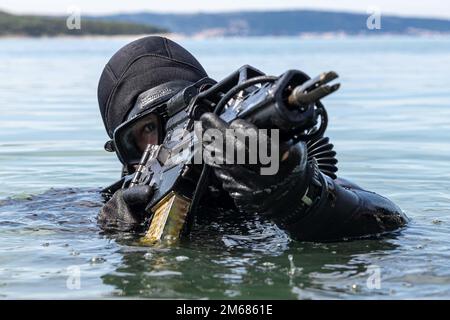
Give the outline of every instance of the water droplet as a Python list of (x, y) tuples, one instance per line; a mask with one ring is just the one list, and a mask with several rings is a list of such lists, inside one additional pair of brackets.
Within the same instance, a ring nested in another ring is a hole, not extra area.
[(352, 291), (356, 292), (359, 291), (359, 286), (357, 284), (353, 284), (351, 287)]
[(403, 285), (403, 286), (408, 287), (413, 287), (413, 284), (408, 282), (404, 282)]
[(153, 254), (149, 252), (148, 252), (144, 254), (144, 259), (149, 260), (151, 260), (153, 258)]
[(184, 256), (178, 256), (174, 259), (179, 262), (185, 261), (190, 259), (188, 258), (190, 257)]
[(274, 263), (270, 262), (263, 262), (262, 265), (266, 268), (270, 270), (275, 268), (276, 267)]
[(107, 260), (101, 257), (94, 257), (90, 259), (90, 263), (93, 264), (97, 264), (102, 263), (106, 261)]
[(224, 294), (229, 297), (235, 297), (240, 295), (241, 294), (240, 291), (236, 290), (225, 290)]

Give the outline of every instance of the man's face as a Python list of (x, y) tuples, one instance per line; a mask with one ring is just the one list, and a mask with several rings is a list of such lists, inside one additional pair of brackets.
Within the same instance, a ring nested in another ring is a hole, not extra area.
[(159, 135), (160, 121), (159, 117), (155, 114), (150, 114), (140, 120), (133, 126), (132, 133), (137, 147), (143, 154), (148, 144), (158, 144), (159, 140)]

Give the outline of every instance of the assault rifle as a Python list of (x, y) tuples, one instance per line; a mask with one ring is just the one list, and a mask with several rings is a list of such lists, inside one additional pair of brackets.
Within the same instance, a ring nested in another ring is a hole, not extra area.
[(166, 135), (162, 144), (156, 145), (148, 145), (135, 172), (125, 178), (122, 188), (131, 188), (137, 185), (150, 185), (154, 191), (152, 198), (145, 210), (148, 215), (149, 227), (143, 240), (149, 243), (162, 241), (172, 242), (189, 233), (202, 195), (208, 183), (210, 168), (206, 163), (200, 166), (193, 161), (199, 144), (193, 123), (205, 112), (213, 112), (229, 123), (238, 118), (244, 119), (263, 129), (278, 129), (282, 140), (309, 141), (323, 136), (327, 126), (327, 113), (320, 99), (339, 89), (339, 84), (327, 84), (339, 76), (334, 72), (327, 72), (313, 78), (298, 70), (290, 70), (279, 76), (268, 76), (247, 64), (219, 82), (206, 78), (182, 90), (165, 103), (166, 116), (168, 120), (165, 124)]

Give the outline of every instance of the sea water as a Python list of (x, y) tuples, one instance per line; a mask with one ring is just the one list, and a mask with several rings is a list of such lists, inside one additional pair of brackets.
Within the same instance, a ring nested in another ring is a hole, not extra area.
[(425, 37), (277, 38), (183, 39), (178, 41), (194, 54), (213, 78), (219, 80), (244, 64), (250, 64), (269, 74), (278, 75), (288, 69), (300, 69), (311, 75), (333, 70), (340, 74), (341, 90), (324, 100), (329, 116), (329, 127), (327, 132), (338, 154), (339, 175), (390, 198), (402, 208), (412, 220), (407, 227), (384, 238), (332, 243), (304, 243), (292, 241), (277, 227), (255, 219), (229, 222), (225, 217), (197, 232), (196, 238), (170, 248), (153, 248), (137, 246), (134, 234), (106, 234), (97, 227), (95, 218), (102, 204), (98, 190), (119, 178), (120, 166), (115, 156), (102, 150), (107, 139), (96, 100), (96, 88), (101, 71), (113, 53), (132, 38), (36, 39), (0, 39), (0, 298), (98, 298), (115, 297), (182, 298), (283, 298), (292, 299), (345, 298), (359, 299), (422, 298), (450, 298), (450, 37)]

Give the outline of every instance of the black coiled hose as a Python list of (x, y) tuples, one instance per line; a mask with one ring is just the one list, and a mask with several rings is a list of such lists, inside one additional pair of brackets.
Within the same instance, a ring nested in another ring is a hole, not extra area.
[(321, 172), (333, 179), (337, 179), (336, 173), (338, 170), (337, 166), (338, 161), (336, 158), (336, 153), (333, 149), (334, 145), (329, 142), (329, 138), (324, 136), (307, 141), (308, 161), (315, 159)]

